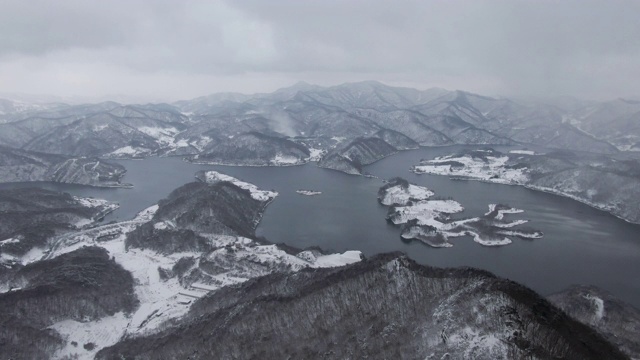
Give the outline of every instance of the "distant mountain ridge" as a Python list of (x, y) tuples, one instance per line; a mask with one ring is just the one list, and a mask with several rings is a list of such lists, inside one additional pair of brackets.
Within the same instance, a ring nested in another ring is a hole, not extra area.
[[(350, 140), (370, 136), (381, 130), (393, 130), (424, 146), (459, 144), (494, 145), (520, 143), (554, 148), (601, 153), (614, 153), (620, 150), (640, 150), (640, 129), (633, 120), (640, 118), (640, 105), (635, 101), (616, 100), (608, 102), (581, 102), (567, 97), (535, 102), (489, 97), (458, 90), (431, 89), (425, 90), (389, 86), (374, 80), (327, 87), (300, 83), (268, 93), (253, 94), (223, 93), (167, 104), (123, 105), (113, 102), (82, 105), (48, 104), (34, 105), (5, 101), (0, 106), (5, 124), (0, 124), (0, 144), (51, 153), (88, 156), (134, 157), (169, 154), (195, 154), (201, 152), (206, 145), (251, 131), (288, 137), (302, 136), (319, 138), (344, 137)], [(71, 132), (77, 133), (83, 140), (64, 137)]]

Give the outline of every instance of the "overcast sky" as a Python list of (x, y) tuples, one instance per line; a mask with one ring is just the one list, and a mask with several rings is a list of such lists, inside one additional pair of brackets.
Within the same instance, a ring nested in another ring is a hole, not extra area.
[(420, 88), (439, 87), (467, 90), (489, 95), (572, 95), (585, 98), (606, 99), (640, 95), (640, 1), (585, 0), (531, 1), (497, 1), (285, 0), (188, 1), (182, 0), (56, 0), (0, 0), (0, 92), (51, 94), (63, 96), (105, 97), (125, 95), (137, 100), (178, 100), (224, 91), (251, 93), (270, 91), (302, 80), (322, 85), (364, 80), (378, 80), (388, 84)]

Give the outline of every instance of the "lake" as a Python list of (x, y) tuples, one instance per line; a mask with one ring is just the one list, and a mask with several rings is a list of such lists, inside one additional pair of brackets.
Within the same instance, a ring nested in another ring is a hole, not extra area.
[[(606, 213), (569, 199), (520, 187), (469, 181), (455, 181), (442, 176), (413, 174), (408, 169), (422, 158), (431, 158), (461, 150), (460, 146), (437, 148), (428, 148), (398, 153), (365, 168), (379, 179), (348, 175), (336, 171), (318, 168), (313, 164), (291, 167), (243, 167), (194, 165), (177, 158), (154, 158), (118, 161), (129, 170), (122, 181), (134, 184), (134, 189), (102, 189), (75, 185), (44, 183), (38, 185), (50, 189), (69, 192), (75, 195), (99, 197), (120, 203), (121, 207), (104, 221), (125, 220), (165, 197), (174, 189), (193, 180), (196, 170), (212, 169), (255, 184), (264, 189), (279, 191), (279, 196), (268, 207), (256, 233), (274, 242), (283, 242), (300, 248), (318, 246), (331, 251), (360, 250), (367, 256), (382, 252), (403, 251), (420, 263), (441, 267), (470, 266), (488, 270), (496, 274), (522, 283), (545, 295), (562, 290), (572, 284), (592, 284), (607, 290), (640, 309), (640, 226), (626, 222)], [(452, 239), (453, 248), (432, 248), (417, 242), (405, 243), (400, 237), (400, 229), (387, 223), (384, 219), (388, 209), (377, 202), (377, 192), (384, 179), (401, 176), (416, 184), (430, 188), (440, 197), (452, 197), (466, 208), (459, 216), (477, 216), (487, 212), (489, 203), (504, 203), (526, 211), (512, 217), (531, 220), (528, 226), (544, 232), (543, 239), (529, 240), (512, 239), (513, 244), (501, 247), (484, 247), (465, 237)], [(300, 189), (322, 191), (322, 195), (306, 196), (295, 193)], [(4, 184), (0, 187), (30, 186), (37, 185)]]

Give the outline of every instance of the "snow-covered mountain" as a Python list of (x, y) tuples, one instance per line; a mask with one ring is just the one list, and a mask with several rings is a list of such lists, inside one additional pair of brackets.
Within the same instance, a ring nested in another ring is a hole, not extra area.
[[(82, 198), (38, 188), (23, 188), (21, 189), (6, 189), (0, 190), (0, 239), (0, 269), (10, 268), (25, 265), (38, 259), (44, 255), (48, 249), (47, 245), (48, 239), (89, 226), (119, 206), (101, 199)], [(0, 289), (6, 290), (7, 283), (0, 281)]]
[[(318, 162), (318, 166), (321, 167), (341, 171), (350, 174), (362, 174), (362, 166), (370, 164), (399, 151), (380, 137), (364, 137), (362, 138), (357, 138), (345, 144), (341, 144), (331, 151)], [(379, 133), (381, 137), (387, 135), (392, 136), (389, 132)], [(403, 148), (407, 143), (412, 144), (406, 141), (400, 144)]]
[[(156, 155), (194, 155), (202, 153), (221, 143), (248, 133), (287, 138), (310, 148), (299, 139), (317, 139), (322, 145), (322, 150), (329, 151), (332, 145), (327, 139), (338, 137), (350, 141), (360, 137), (374, 137), (378, 134), (397, 148), (411, 148), (416, 145), (402, 140), (406, 145), (401, 147), (390, 142), (391, 130), (423, 146), (462, 144), (501, 145), (519, 143), (553, 148), (609, 154), (624, 150), (633, 150), (640, 138), (634, 123), (640, 109), (637, 102), (626, 100), (598, 103), (551, 99), (547, 101), (523, 101), (519, 99), (493, 98), (462, 91), (449, 91), (441, 89), (420, 90), (388, 86), (382, 83), (369, 81), (324, 87), (301, 83), (269, 93), (249, 95), (222, 93), (169, 104), (123, 105), (113, 102), (82, 105), (18, 106), (11, 102), (3, 102), (2, 110), (11, 122), (0, 125), (0, 145), (49, 153), (79, 156), (101, 156), (126, 158)], [(269, 165), (271, 159), (262, 159), (264, 165)]]
[(258, 278), (239, 286), (227, 287), (197, 300), (182, 320), (157, 333), (123, 341), (98, 353), (97, 359), (137, 358), (141, 359), (189, 358), (193, 359), (224, 358), (328, 358), (511, 359), (522, 358), (541, 359), (554, 358), (577, 359), (625, 359), (625, 355), (590, 328), (571, 318), (532, 291), (517, 284), (475, 269), (443, 269), (421, 266), (401, 254), (384, 254), (346, 267), (302, 270), (296, 273), (281, 273)]
[(127, 170), (121, 165), (95, 158), (74, 158), (66, 156), (41, 153), (0, 146), (0, 182), (17, 182), (48, 181), (64, 183), (70, 183), (102, 187), (127, 187), (130, 185), (121, 183), (121, 179)]

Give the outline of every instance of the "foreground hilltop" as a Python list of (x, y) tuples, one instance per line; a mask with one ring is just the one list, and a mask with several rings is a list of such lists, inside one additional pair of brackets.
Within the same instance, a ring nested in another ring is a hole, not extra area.
[(248, 358), (450, 358), (499, 359), (529, 358), (600, 359), (625, 359), (625, 355), (590, 328), (572, 319), (531, 290), (483, 271), (471, 269), (442, 269), (418, 265), (404, 255), (394, 253), (377, 256), (363, 262), (339, 268), (306, 270), (293, 274), (275, 274), (249, 281), (243, 285), (227, 287), (198, 300), (180, 323), (157, 334), (123, 341), (98, 353), (97, 359)]

